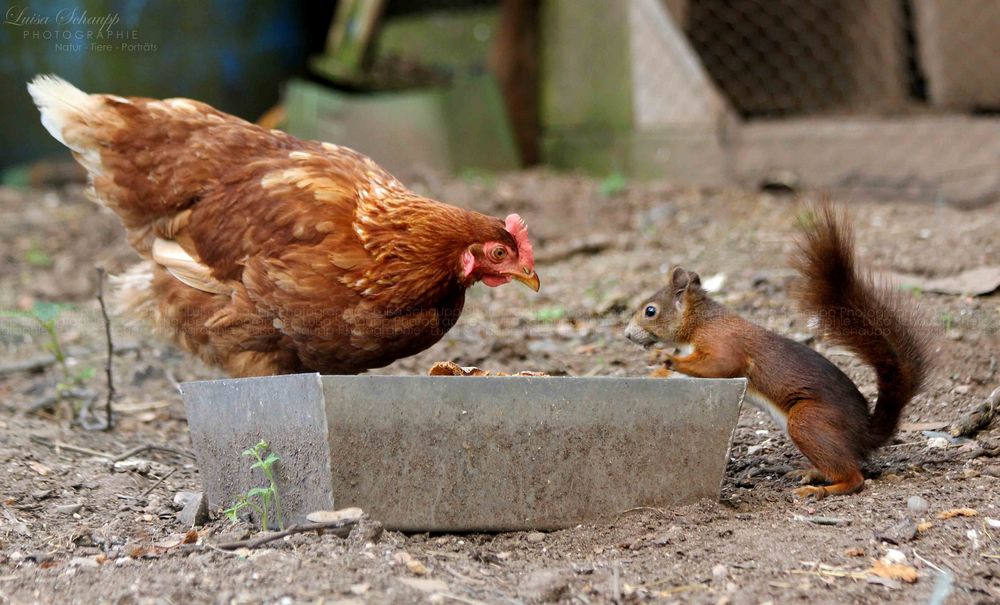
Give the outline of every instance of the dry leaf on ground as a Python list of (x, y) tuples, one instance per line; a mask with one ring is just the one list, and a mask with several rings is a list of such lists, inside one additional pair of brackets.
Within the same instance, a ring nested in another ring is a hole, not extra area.
[(937, 514), (937, 518), (942, 520), (949, 519), (954, 517), (963, 516), (969, 517), (979, 515), (977, 510), (970, 508), (956, 508), (943, 511)]
[(875, 560), (872, 567), (866, 571), (879, 577), (911, 583), (915, 583), (918, 579), (918, 571), (912, 566), (907, 564), (897, 563), (884, 563), (879, 560)]

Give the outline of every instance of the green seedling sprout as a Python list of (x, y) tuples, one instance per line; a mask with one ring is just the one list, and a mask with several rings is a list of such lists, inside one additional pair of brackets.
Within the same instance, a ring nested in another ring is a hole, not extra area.
[(228, 509), (223, 512), (233, 522), (237, 521), (239, 512), (245, 508), (251, 508), (260, 518), (262, 531), (267, 531), (272, 510), (275, 515), (279, 529), (284, 529), (283, 516), (278, 492), (273, 473), (273, 467), (280, 459), (275, 453), (266, 451), (270, 445), (263, 439), (254, 446), (243, 451), (241, 455), (247, 457), (255, 459), (250, 469), (260, 469), (269, 485), (265, 487), (255, 487), (240, 495), (236, 502)]
[(57, 303), (36, 302), (29, 312), (5, 311), (0, 313), (0, 317), (24, 317), (32, 319), (45, 332), (46, 340), (42, 345), (43, 349), (52, 355), (60, 371), (61, 378), (56, 385), (56, 396), (58, 401), (70, 401), (74, 403), (73, 409), (74, 413), (80, 404), (80, 395), (73, 390), (86, 387), (86, 382), (95, 376), (96, 372), (93, 367), (87, 367), (75, 372), (70, 368), (69, 359), (62, 344), (58, 328), (58, 318), (65, 306)]

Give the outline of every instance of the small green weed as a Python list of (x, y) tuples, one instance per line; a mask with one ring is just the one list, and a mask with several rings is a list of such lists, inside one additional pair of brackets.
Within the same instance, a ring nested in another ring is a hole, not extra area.
[(602, 196), (607, 197), (612, 197), (624, 191), (628, 185), (628, 181), (624, 174), (620, 172), (614, 172), (603, 179), (600, 184), (599, 189)]
[(56, 385), (56, 403), (65, 402), (70, 404), (74, 414), (80, 411), (91, 395), (85, 384), (97, 374), (95, 368), (87, 367), (77, 370), (71, 368), (58, 328), (58, 318), (67, 305), (49, 302), (35, 302), (30, 311), (0, 311), (0, 317), (29, 318), (42, 328), (46, 339), (41, 344), (42, 348), (53, 356), (60, 372), (60, 377)]
[(228, 509), (223, 512), (232, 521), (237, 521), (239, 512), (248, 507), (256, 513), (260, 519), (262, 532), (269, 528), (270, 515), (273, 510), (277, 521), (279, 529), (284, 529), (284, 524), (279, 495), (273, 474), (273, 466), (281, 459), (273, 452), (267, 452), (269, 444), (263, 439), (254, 446), (243, 451), (241, 455), (247, 457), (255, 459), (250, 469), (260, 469), (268, 483), (268, 487), (255, 487), (240, 495), (236, 502)]
[(27, 263), (33, 267), (43, 269), (52, 267), (53, 261), (50, 255), (40, 246), (38, 242), (33, 242), (30, 248), (25, 252), (24, 259)]
[(554, 323), (566, 316), (566, 309), (558, 305), (553, 307), (542, 307), (535, 312), (535, 320), (543, 323)]
[(68, 360), (58, 330), (58, 318), (63, 307), (56, 303), (34, 303), (30, 316), (44, 329), (48, 339), (42, 346), (53, 355), (61, 370), (62, 378), (56, 387), (61, 398), (66, 391), (79, 387), (84, 387), (87, 380), (93, 378), (97, 371), (91, 366), (75, 372), (69, 367)]

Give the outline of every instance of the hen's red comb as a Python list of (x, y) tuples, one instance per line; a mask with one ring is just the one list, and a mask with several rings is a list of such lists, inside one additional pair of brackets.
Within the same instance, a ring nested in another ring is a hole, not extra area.
[(534, 260), (532, 248), (528, 235), (527, 227), (523, 219), (517, 214), (509, 214), (505, 220), (505, 228), (514, 238), (518, 248), (518, 255), (521, 261), (529, 267), (533, 268), (534, 264)]

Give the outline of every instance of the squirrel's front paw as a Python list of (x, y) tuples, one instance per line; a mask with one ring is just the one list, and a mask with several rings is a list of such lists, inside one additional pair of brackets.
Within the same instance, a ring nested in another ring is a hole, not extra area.
[(647, 355), (647, 362), (649, 365), (662, 366), (667, 369), (673, 369), (675, 364), (675, 358), (673, 354), (667, 350), (658, 348), (649, 351)]

